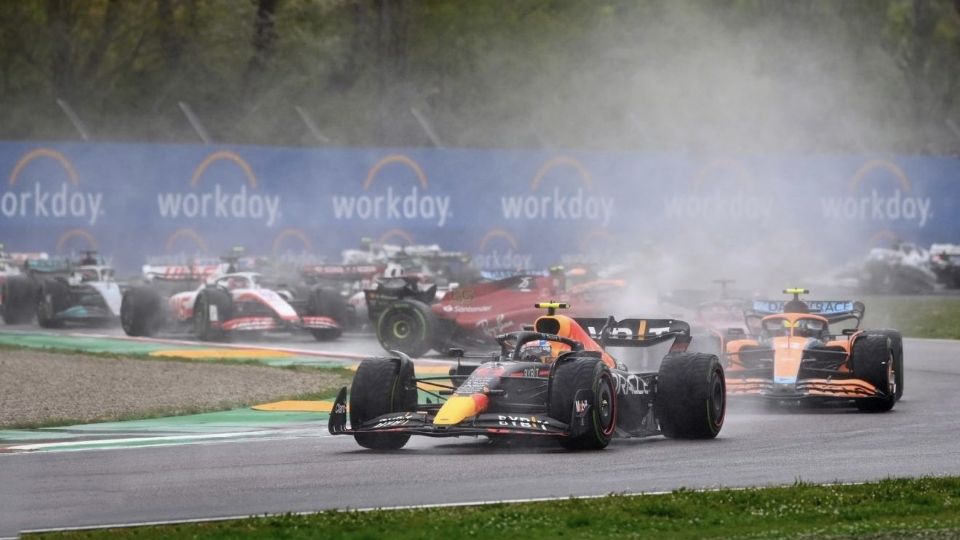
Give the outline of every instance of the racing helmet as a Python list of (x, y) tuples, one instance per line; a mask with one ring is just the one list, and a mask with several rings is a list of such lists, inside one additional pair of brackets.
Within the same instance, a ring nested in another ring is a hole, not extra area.
[(533, 340), (524, 344), (521, 348), (519, 356), (519, 361), (528, 362), (553, 363), (560, 354), (571, 349), (565, 344), (548, 340), (541, 339), (539, 340)]

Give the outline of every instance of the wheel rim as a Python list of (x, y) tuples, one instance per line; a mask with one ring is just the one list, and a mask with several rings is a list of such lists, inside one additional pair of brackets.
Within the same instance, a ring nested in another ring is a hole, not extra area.
[(711, 394), (709, 406), (712, 420), (714, 425), (718, 426), (722, 424), (725, 411), (725, 397), (723, 379), (721, 374), (715, 371), (712, 380)]
[(887, 385), (889, 394), (895, 397), (896, 393), (896, 374), (894, 358), (892, 354), (891, 354), (888, 360), (887, 364), (887, 376), (888, 380)]
[(610, 378), (606, 375), (604, 375), (601, 382), (597, 398), (598, 423), (601, 430), (604, 435), (611, 435), (615, 427), (615, 416), (616, 414), (614, 401), (615, 399)]
[(410, 337), (411, 331), (411, 326), (409, 321), (405, 318), (400, 318), (402, 319), (395, 320), (392, 327), (392, 330), (394, 337), (400, 340), (405, 340)]

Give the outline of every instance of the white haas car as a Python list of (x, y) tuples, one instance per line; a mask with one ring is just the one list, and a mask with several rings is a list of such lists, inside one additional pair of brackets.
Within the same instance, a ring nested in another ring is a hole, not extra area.
[(121, 308), (121, 323), (125, 332), (132, 336), (150, 336), (164, 329), (192, 332), (200, 340), (216, 340), (237, 332), (292, 331), (308, 331), (319, 341), (335, 339), (343, 332), (335, 320), (322, 314), (325, 308), (322, 296), (314, 289), (307, 299), (295, 300), (289, 291), (275, 291), (261, 285), (261, 274), (253, 272), (231, 272), (232, 264), (215, 266), (144, 266), (145, 285), (131, 288), (124, 293)]

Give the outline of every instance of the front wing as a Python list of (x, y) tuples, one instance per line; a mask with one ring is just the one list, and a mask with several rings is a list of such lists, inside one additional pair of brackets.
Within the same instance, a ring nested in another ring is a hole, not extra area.
[(545, 415), (532, 415), (528, 413), (509, 414), (505, 413), (483, 413), (455, 425), (433, 425), (433, 412), (427, 411), (399, 412), (383, 415), (365, 422), (360, 426), (347, 427), (347, 392), (345, 386), (340, 392), (331, 410), (328, 426), (329, 433), (336, 435), (350, 435), (358, 433), (404, 433), (434, 437), (448, 437), (489, 435), (514, 435), (560, 437), (578, 435), (586, 423), (581, 421), (585, 418), (585, 411), (581, 411), (570, 425)]
[(769, 376), (759, 376), (748, 371), (728, 370), (726, 374), (727, 394), (732, 397), (743, 396), (751, 396), (774, 399), (834, 398), (839, 399), (856, 399), (884, 397), (885, 393), (876, 388), (873, 384), (858, 378), (839, 378), (835, 377), (799, 378), (795, 381), (785, 382), (778, 382)]

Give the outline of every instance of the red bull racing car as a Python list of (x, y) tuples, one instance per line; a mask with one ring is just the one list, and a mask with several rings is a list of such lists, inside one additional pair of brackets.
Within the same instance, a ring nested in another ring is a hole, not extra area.
[[(547, 437), (570, 449), (603, 449), (614, 436), (643, 437), (661, 434), (671, 438), (708, 439), (716, 437), (724, 422), (726, 394), (723, 368), (715, 355), (686, 352), (690, 340), (689, 325), (680, 320), (626, 319), (576, 319), (554, 313), (565, 303), (537, 304), (537, 308), (549, 308), (548, 314), (537, 319), (532, 330), (499, 335), (500, 350), (489, 362), (468, 368), (458, 363), (447, 376), (416, 377), (411, 358), (397, 351), (393, 357), (366, 360), (359, 365), (348, 396), (346, 386), (339, 392), (327, 427), (332, 435), (353, 435), (359, 445), (373, 449), (399, 449), (414, 435), (436, 437), (481, 436), (496, 438)], [(652, 346), (663, 343), (671, 346), (657, 372), (633, 372), (610, 355), (607, 348)]]
[[(853, 404), (862, 411), (889, 411), (903, 394), (904, 386), (902, 334), (894, 330), (860, 330), (859, 325), (865, 309), (860, 301), (803, 301), (799, 295), (810, 293), (805, 289), (794, 288), (783, 291), (794, 296), (791, 301), (755, 300), (748, 317), (748, 326), (755, 329), (751, 338), (735, 329), (726, 336), (725, 353), (728, 390), (731, 396), (755, 396), (772, 400), (796, 402), (800, 400), (842, 402)], [(854, 323), (852, 328), (846, 328), (838, 336), (831, 332), (830, 325), (848, 322)]]

